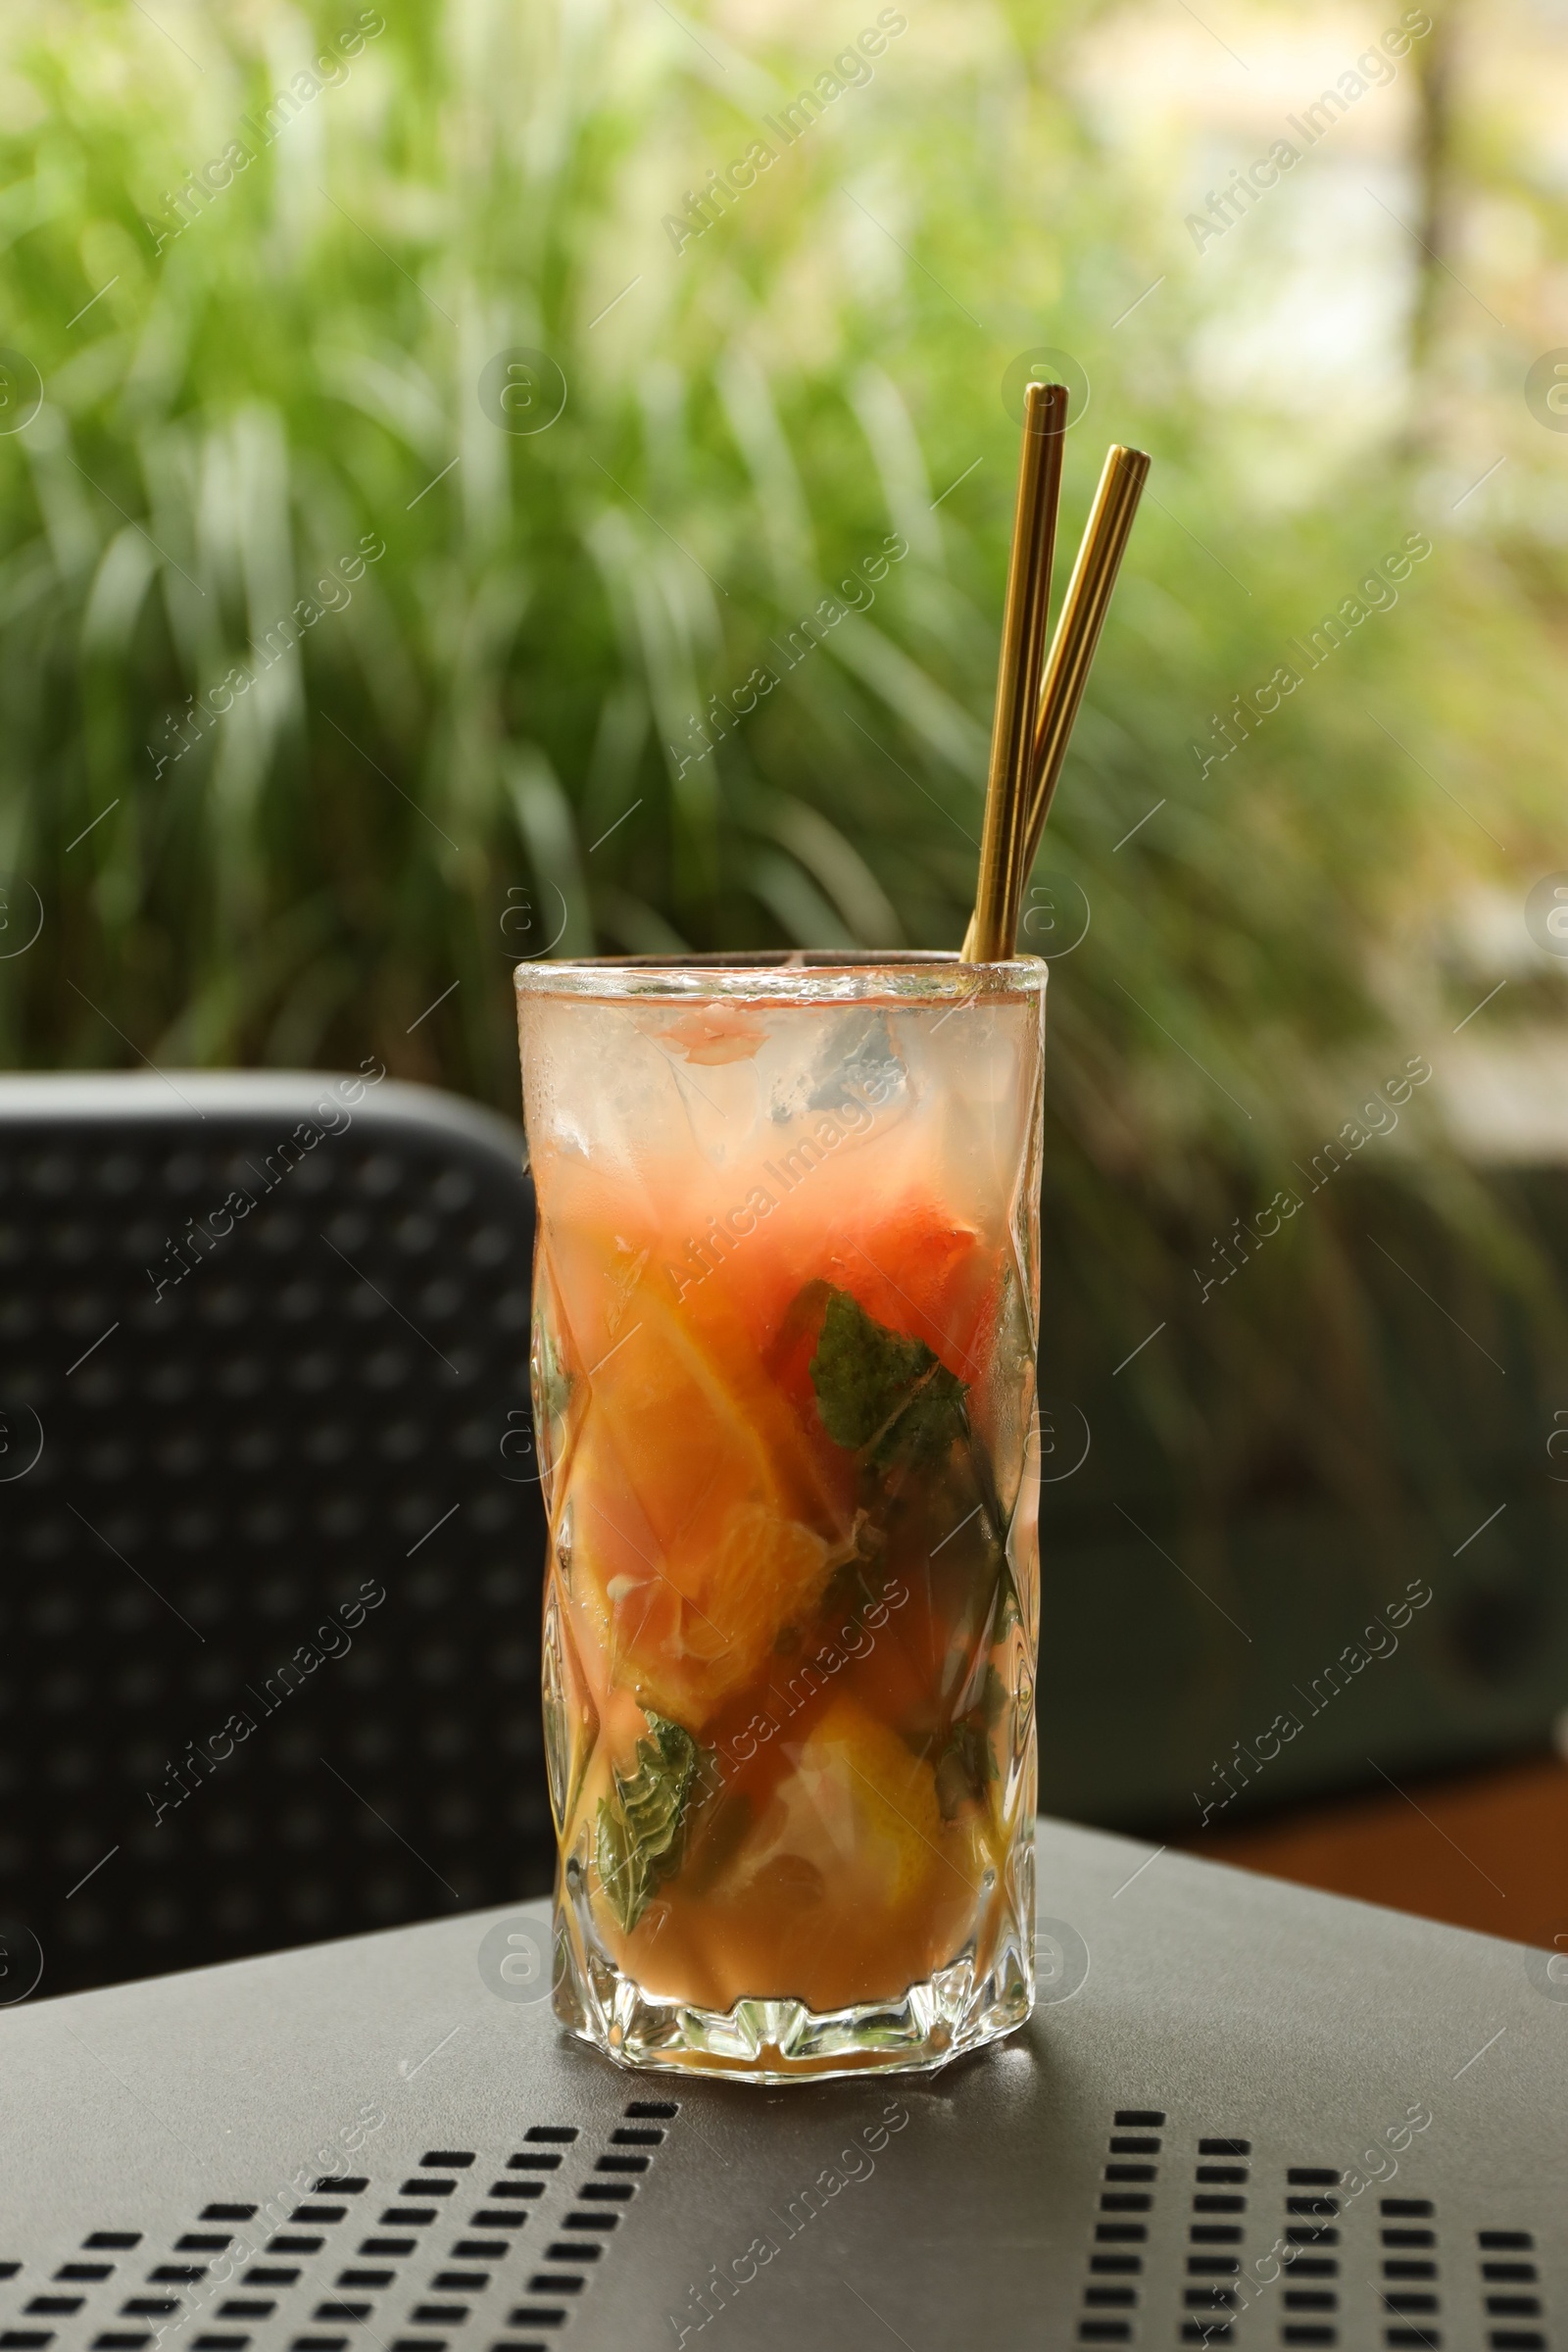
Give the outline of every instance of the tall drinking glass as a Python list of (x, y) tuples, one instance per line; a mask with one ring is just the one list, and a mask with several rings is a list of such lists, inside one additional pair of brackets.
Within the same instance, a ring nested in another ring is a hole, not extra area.
[(619, 2062), (761, 2081), (934, 2066), (1021, 2025), (1033, 2005), (1034, 1689), (1038, 1626), (1035, 1405), (1045, 964), (971, 966), (945, 956), (795, 956), (525, 964), (516, 973), (526, 1131), (538, 1203), (531, 1382), (551, 1543), (542, 1649), (546, 1744), (558, 1839), (556, 2007), (564, 2023)]

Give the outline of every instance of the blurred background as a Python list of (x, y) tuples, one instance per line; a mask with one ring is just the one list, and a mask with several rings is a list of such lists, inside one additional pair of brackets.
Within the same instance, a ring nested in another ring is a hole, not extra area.
[[(382, 1067), (517, 1114), (510, 965), (521, 956), (779, 946), (956, 947), (972, 898), (1022, 382), (1032, 367), (1073, 387), (1061, 547), (1074, 544), (1110, 439), (1152, 452), (1151, 486), (1031, 890), (1023, 946), (1052, 957), (1046, 1193), (1043, 1801), (1051, 1809), (1540, 1941), (1568, 1916), (1568, 1776), (1552, 1745), (1568, 1697), (1568, 17), (1554, 0), (1396, 7), (871, 1), (324, 0), (38, 0), (0, 24), (0, 1058), (11, 1070)], [(31, 1836), (44, 1749), (11, 1737), (0, 1862), (15, 1889), (75, 1875)], [(205, 1943), (174, 1907), (122, 1973), (325, 1932), (331, 1915), (255, 1918)], [(51, 1576), (43, 1539), (1, 1570), (14, 1726)], [(114, 1974), (112, 1896), (70, 1967)], [(514, 1888), (501, 1830), (466, 1900)], [(415, 1873), (377, 1916), (416, 1916), (443, 1898)], [(389, 1755), (378, 1819), (413, 1801)], [(1363, 1632), (1405, 1606), (1395, 1654)]]

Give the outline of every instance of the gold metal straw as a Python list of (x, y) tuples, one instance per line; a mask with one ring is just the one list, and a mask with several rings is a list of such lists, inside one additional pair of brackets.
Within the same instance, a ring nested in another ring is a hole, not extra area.
[(964, 961), (1005, 961), (1012, 955), (1025, 865), (1023, 859), (1036, 760), (1036, 721), (1047, 636), (1050, 587), (1068, 393), (1063, 386), (1031, 383), (1026, 386), (1018, 483), (1004, 620), (976, 904), (963, 951)]
[[(1148, 454), (1122, 445), (1112, 445), (1107, 456), (1047, 661), (1031, 765), (1031, 783), (1020, 842), (1021, 861), (1012, 903), (1016, 908), (1038, 850), (1120, 565), (1129, 538), (1151, 464)], [(1010, 937), (1004, 953), (1013, 952)]]

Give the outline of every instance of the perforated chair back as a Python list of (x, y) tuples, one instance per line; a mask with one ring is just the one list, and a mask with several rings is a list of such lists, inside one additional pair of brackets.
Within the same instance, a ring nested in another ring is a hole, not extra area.
[(356, 1078), (270, 1073), (14, 1078), (0, 1084), (0, 1926), (42, 1946), (45, 1993), (63, 1991), (501, 1901), (547, 1886), (553, 1853), (538, 1717), (538, 1628), (544, 1535), (526, 1404), (532, 1205), (518, 1129), (473, 1104), (379, 1077), (374, 1063)]

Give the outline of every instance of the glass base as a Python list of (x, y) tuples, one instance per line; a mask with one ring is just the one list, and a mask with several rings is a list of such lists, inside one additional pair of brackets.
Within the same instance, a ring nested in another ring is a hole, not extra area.
[(724, 2013), (652, 1995), (624, 1974), (596, 1938), (591, 1922), (558, 1901), (554, 2004), (561, 2023), (617, 2064), (638, 2071), (704, 2074), (762, 2084), (878, 2073), (929, 2072), (1013, 2032), (1028, 2021), (1034, 2005), (1032, 1955), (1027, 1942), (1007, 1934), (999, 1938), (992, 1966), (979, 1977), (969, 1953), (894, 1999), (819, 2013), (792, 1998), (745, 1998)]

